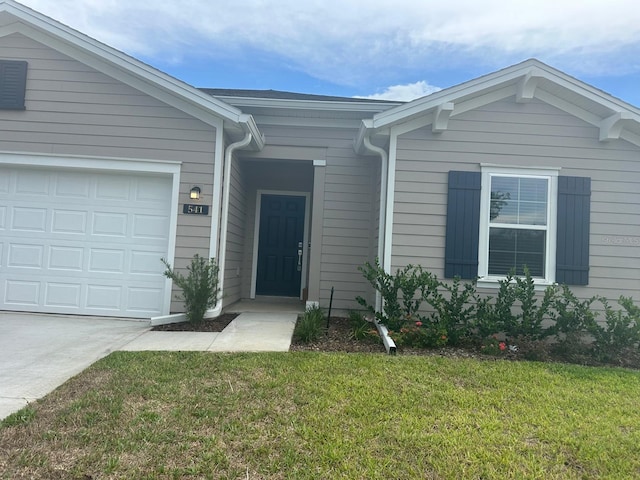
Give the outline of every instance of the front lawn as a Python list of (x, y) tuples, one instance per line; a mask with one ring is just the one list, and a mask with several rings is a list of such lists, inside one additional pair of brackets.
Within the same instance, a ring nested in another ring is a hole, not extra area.
[(609, 368), (593, 368), (552, 364), (413, 356), (403, 357), (369, 354), (284, 353), (272, 354), (141, 353), (117, 352), (105, 358), (40, 401), (6, 419), (0, 431), (0, 471), (5, 479), (34, 478), (135, 478), (324, 479), (453, 478), (640, 478), (640, 372)]

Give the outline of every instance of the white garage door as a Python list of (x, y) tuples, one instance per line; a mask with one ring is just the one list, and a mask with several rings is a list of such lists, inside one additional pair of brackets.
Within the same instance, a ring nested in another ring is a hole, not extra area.
[(169, 176), (124, 174), (0, 166), (0, 309), (8, 310), (132, 317), (148, 317), (161, 314), (165, 291), (165, 280), (162, 275), (163, 267), (159, 259), (167, 256), (170, 226), (171, 180)]

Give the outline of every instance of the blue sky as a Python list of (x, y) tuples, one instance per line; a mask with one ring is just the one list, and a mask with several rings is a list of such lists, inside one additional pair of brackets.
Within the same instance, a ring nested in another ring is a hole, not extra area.
[(246, 0), (234, 2), (215, 0), (21, 0), (25, 4), (196, 87), (270, 89), (319, 94), (410, 100), (534, 57), (640, 108), (640, 6), (636, 0), (505, 0), (448, 0), (367, 0)]

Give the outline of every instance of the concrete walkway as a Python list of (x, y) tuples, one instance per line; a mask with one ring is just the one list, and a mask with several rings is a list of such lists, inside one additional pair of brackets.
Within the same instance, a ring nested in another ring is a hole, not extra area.
[(223, 331), (217, 333), (148, 331), (120, 348), (125, 351), (151, 351), (155, 350), (170, 351), (246, 352), (262, 352), (266, 351), (279, 352), (289, 351), (292, 335), (297, 319), (297, 313), (245, 312), (236, 317)]

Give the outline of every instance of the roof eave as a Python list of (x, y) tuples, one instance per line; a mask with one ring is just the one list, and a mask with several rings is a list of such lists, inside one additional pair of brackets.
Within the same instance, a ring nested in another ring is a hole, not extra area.
[[(135, 79), (135, 87), (156, 98), (190, 114), (207, 123), (216, 126), (222, 121), (229, 122), (243, 129), (256, 130), (255, 122), (237, 108), (216, 98), (212, 97), (185, 83), (109, 46), (102, 43), (34, 10), (11, 0), (0, 0), (0, 12), (6, 12), (24, 23), (5, 26), (0, 30), (0, 34), (22, 33), (26, 34), (39, 32), (78, 51), (78, 56), (97, 59), (91, 66), (126, 83)], [(251, 126), (246, 122), (252, 122)]]

